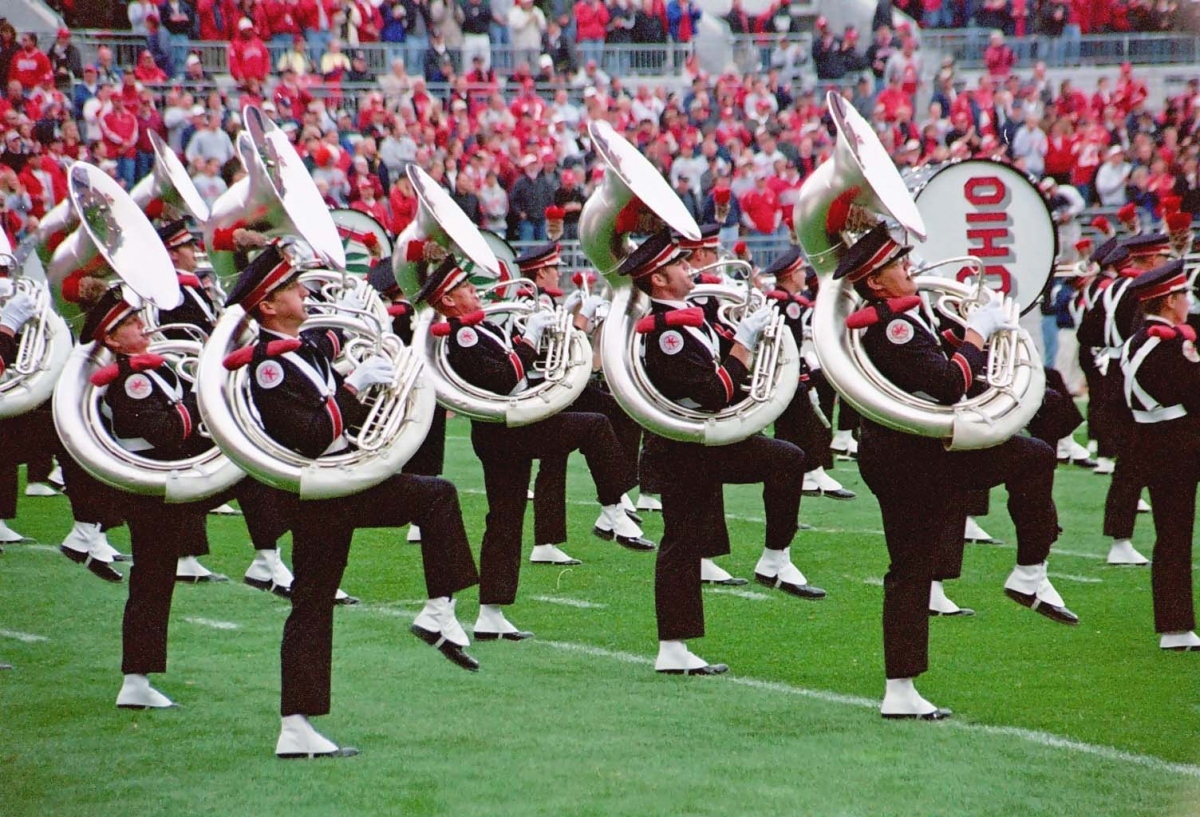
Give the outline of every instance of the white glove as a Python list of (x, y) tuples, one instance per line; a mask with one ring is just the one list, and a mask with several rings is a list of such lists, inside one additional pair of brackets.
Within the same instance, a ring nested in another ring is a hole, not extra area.
[(373, 356), (363, 361), (345, 380), (345, 384), (358, 392), (374, 385), (388, 385), (394, 380), (395, 372), (390, 361), (386, 358), (381, 356)]
[(365, 303), (365, 293), (360, 293), (359, 287), (345, 289), (335, 302), (337, 307), (345, 309), (352, 309), (363, 310)]
[(735, 333), (735, 341), (751, 351), (755, 348), (763, 332), (775, 314), (774, 307), (768, 303), (751, 314), (744, 317), (737, 327)]
[(563, 307), (567, 312), (571, 312), (584, 301), (584, 295), (582, 291), (577, 289), (568, 294), (563, 303)]
[(998, 329), (1013, 328), (1004, 310), (1002, 299), (994, 298), (977, 309), (968, 317), (966, 329), (976, 331), (986, 342)]
[(0, 327), (7, 327), (15, 334), (20, 330), (22, 326), (36, 314), (36, 303), (33, 297), (25, 292), (18, 292), (10, 298), (0, 311)]
[(608, 303), (602, 296), (592, 294), (583, 299), (580, 309), (580, 314), (589, 320), (593, 319), (596, 315), (602, 304)]
[(557, 317), (554, 313), (546, 311), (539, 311), (530, 315), (526, 321), (526, 326), (523, 337), (530, 344), (535, 348), (539, 347), (544, 330), (549, 326), (555, 323)]

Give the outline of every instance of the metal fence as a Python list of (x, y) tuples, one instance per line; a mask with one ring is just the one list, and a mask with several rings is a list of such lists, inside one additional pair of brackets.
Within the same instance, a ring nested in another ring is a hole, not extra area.
[[(1044, 60), (1050, 66), (1108, 66), (1130, 61), (1143, 65), (1167, 65), (1196, 63), (1200, 53), (1200, 38), (1192, 33), (1166, 34), (1126, 33), (1055, 37), (1032, 35), (1021, 38), (1007, 37), (1006, 42), (1014, 51), (1019, 61)], [(983, 56), (991, 33), (991, 29), (970, 28), (966, 29), (926, 29), (921, 32), (922, 48), (940, 52), (946, 56), (953, 56), (961, 68), (985, 68)]]
[[(603, 45), (598, 64), (603, 71), (623, 78), (629, 76), (658, 77), (677, 74), (693, 51), (694, 44), (669, 43), (645, 45)], [(113, 50), (116, 63), (123, 66), (134, 66), (139, 53), (145, 46), (145, 38), (128, 33), (98, 30), (73, 31), (73, 41), (79, 49), (84, 62), (94, 62), (97, 49), (105, 44)], [(360, 45), (353, 49), (344, 45), (344, 51), (359, 50), (365, 54), (368, 70), (375, 74), (389, 73), (394, 58), (405, 59), (410, 75), (421, 75), (421, 64), (414, 64), (424, 53), (423, 49), (409, 50), (405, 44), (369, 43)], [(173, 46), (177, 54), (193, 52), (198, 54), (206, 71), (213, 74), (228, 74), (228, 42), (190, 40)], [(539, 52), (492, 45), (488, 51), (493, 69), (501, 76), (511, 75), (520, 64), (531, 65), (536, 72)], [(472, 51), (468, 48), (449, 50), (448, 55), (457, 72), (462, 73), (472, 67), (464, 64), (464, 50), (468, 60)], [(585, 53), (579, 50), (575, 55), (578, 68), (586, 64)], [(274, 62), (286, 50), (272, 50)]]

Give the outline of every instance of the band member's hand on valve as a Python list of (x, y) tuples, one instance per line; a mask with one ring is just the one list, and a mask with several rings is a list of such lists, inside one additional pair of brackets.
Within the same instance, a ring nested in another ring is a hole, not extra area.
[(525, 341), (531, 345), (536, 349), (540, 345), (541, 337), (547, 327), (555, 323), (556, 319), (554, 314), (550, 312), (542, 311), (534, 313), (528, 317), (523, 337)]
[(761, 307), (754, 312), (744, 317), (737, 327), (735, 333), (735, 342), (740, 344), (748, 350), (753, 351), (766, 327), (770, 322), (774, 314), (774, 307), (768, 304)]
[(976, 332), (986, 341), (998, 330), (1013, 328), (1004, 310), (1002, 299), (995, 297), (978, 308), (967, 319), (967, 330)]
[(346, 288), (338, 298), (336, 302), (336, 306), (341, 309), (362, 310), (365, 308), (365, 293), (361, 292), (358, 288)]
[(396, 375), (391, 363), (387, 358), (380, 356), (372, 356), (363, 361), (345, 380), (345, 385), (352, 389), (357, 393), (373, 385), (387, 385), (391, 383)]
[(25, 292), (17, 292), (8, 301), (0, 312), (0, 328), (7, 328), (15, 335), (25, 323), (36, 315), (37, 307), (34, 298)]

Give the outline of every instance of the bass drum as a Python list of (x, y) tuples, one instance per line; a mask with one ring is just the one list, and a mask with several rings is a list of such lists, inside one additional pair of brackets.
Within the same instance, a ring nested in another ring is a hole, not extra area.
[[(916, 254), (927, 263), (935, 263), (943, 259), (973, 256), (983, 262), (987, 286), (1017, 300), (1023, 315), (1031, 310), (1053, 277), (1059, 240), (1050, 208), (1041, 192), (1023, 173), (1003, 163), (978, 158), (919, 169), (904, 179), (926, 224), (936, 226), (923, 241), (910, 236)], [(935, 274), (965, 280), (973, 271), (949, 265), (936, 269)]]

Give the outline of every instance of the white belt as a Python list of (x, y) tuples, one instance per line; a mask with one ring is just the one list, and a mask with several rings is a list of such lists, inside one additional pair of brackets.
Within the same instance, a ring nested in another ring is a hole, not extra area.
[(1181, 418), (1187, 416), (1188, 412), (1182, 404), (1173, 406), (1161, 407), (1151, 410), (1132, 410), (1132, 415), (1135, 421), (1142, 424), (1152, 424)]

